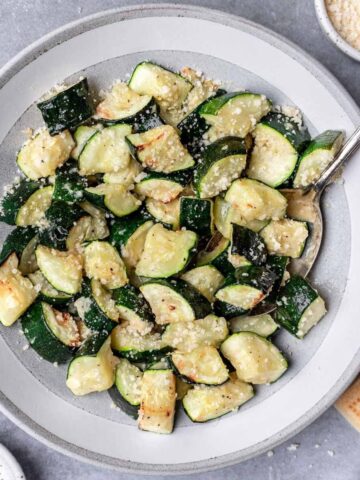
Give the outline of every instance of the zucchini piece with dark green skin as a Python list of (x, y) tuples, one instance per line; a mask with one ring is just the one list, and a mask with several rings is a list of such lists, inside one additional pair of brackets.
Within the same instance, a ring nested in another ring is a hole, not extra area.
[(109, 292), (96, 280), (85, 279), (82, 285), (81, 295), (75, 302), (75, 306), (80, 317), (88, 328), (93, 331), (101, 332), (106, 331), (110, 333), (117, 324), (117, 320), (119, 316), (117, 310)]
[(126, 187), (116, 184), (103, 183), (94, 187), (86, 188), (84, 192), (87, 199), (96, 206), (103, 209), (106, 209), (112, 213), (115, 217), (123, 217), (129, 215), (140, 208), (142, 202), (126, 189)]
[(206, 298), (211, 302), (215, 301), (214, 295), (224, 281), (223, 275), (212, 265), (206, 265), (194, 268), (182, 274), (181, 279), (184, 280), (191, 285), (197, 290)]
[(125, 413), (135, 419), (137, 420), (141, 397), (141, 385), (143, 373), (138, 367), (130, 363), (127, 359), (119, 359), (115, 372), (115, 388), (111, 389), (109, 393), (115, 404)]
[(113, 386), (115, 378), (115, 363), (111, 348), (111, 338), (107, 332), (94, 332), (87, 338), (78, 351), (74, 359), (70, 362), (67, 373), (66, 385), (71, 390), (74, 395), (81, 396), (93, 392), (97, 392), (107, 390)]
[(53, 197), (54, 200), (61, 201), (72, 204), (81, 201), (84, 195), (84, 191), (87, 186), (87, 179), (79, 175), (76, 164), (73, 162), (68, 162), (56, 172)]
[(263, 300), (259, 306), (260, 308), (264, 305), (274, 305), (280, 288), (284, 281), (285, 276), (287, 271), (287, 267), (289, 263), (289, 258), (284, 256), (268, 255), (265, 267), (266, 268), (274, 273), (276, 277), (275, 281), (268, 296)]
[(253, 133), (255, 141), (247, 171), (248, 177), (262, 182), (274, 188), (284, 184), (289, 178), (293, 176), (298, 160), (298, 155), (305, 147), (310, 139), (309, 133), (306, 128), (301, 126), (291, 118), (281, 113), (273, 112), (262, 119), (261, 123), (257, 125)]
[(51, 362), (65, 363), (72, 355), (73, 349), (79, 346), (80, 342), (80, 337), (76, 323), (69, 313), (56, 311), (49, 305), (44, 302), (37, 302), (26, 312), (21, 321), (23, 331), (32, 348), (44, 359)]
[(72, 149), (71, 155), (73, 159), (78, 160), (81, 153), (88, 140), (99, 130), (101, 130), (102, 126), (97, 124), (95, 125), (81, 125), (77, 127), (73, 134), (74, 139), (77, 145)]
[(223, 237), (220, 234), (216, 233), (209, 242), (204, 251), (200, 252), (197, 258), (197, 266), (212, 265), (218, 269), (225, 276), (233, 272), (234, 272), (235, 268), (230, 261), (229, 256), (230, 240)]
[(287, 218), (277, 220), (273, 220), (259, 232), (264, 242), (269, 253), (274, 255), (287, 256), (291, 258), (299, 258), (303, 253), (309, 233), (308, 227), (306, 222), (299, 221)]
[(151, 215), (152, 219), (163, 224), (164, 227), (175, 230), (179, 229), (180, 217), (180, 198), (177, 198), (169, 203), (165, 203), (149, 198), (145, 202), (147, 212)]
[(42, 114), (44, 120), (51, 135), (53, 135), (67, 129), (73, 128), (88, 119), (92, 115), (93, 110), (90, 98), (88, 83), (85, 77), (82, 80), (64, 90), (48, 99), (40, 102), (37, 105)]
[(156, 279), (147, 282), (140, 286), (140, 290), (150, 305), (151, 309), (155, 316), (156, 323), (162, 325), (175, 322), (190, 321), (203, 318), (212, 312), (211, 305), (209, 301), (189, 284), (180, 279), (169, 279), (169, 280)]
[(299, 338), (303, 338), (307, 334), (309, 330), (319, 322), (326, 312), (325, 302), (316, 291), (306, 280), (299, 276), (293, 276), (278, 293), (278, 299), (276, 302), (277, 308), (274, 314), (274, 320), (291, 333), (295, 335)]
[(5, 193), (1, 200), (0, 217), (0, 221), (4, 222), (10, 225), (16, 225), (19, 211), (24, 204), (31, 196), (34, 193), (39, 189), (42, 183), (26, 179), (21, 179), (20, 182), (16, 183), (9, 188)]
[(189, 352), (183, 352), (175, 351), (170, 357), (172, 366), (176, 375), (186, 382), (190, 383), (210, 385), (221, 385), (229, 379), (229, 373), (220, 356), (216, 348), (212, 346), (200, 346)]
[(131, 285), (127, 285), (118, 289), (113, 292), (113, 296), (120, 315), (120, 318), (127, 321), (131, 327), (141, 333), (147, 333), (151, 331), (154, 323), (154, 317), (150, 307), (140, 292), (140, 291)]
[(259, 234), (245, 227), (233, 224), (232, 232), (231, 253), (233, 255), (237, 255), (244, 256), (248, 261), (257, 266), (261, 266), (266, 262), (267, 256), (267, 250), (263, 240)]
[(229, 322), (230, 329), (232, 333), (236, 333), (242, 331), (249, 331), (257, 334), (263, 337), (268, 337), (272, 335), (279, 329), (279, 325), (274, 321), (270, 314), (265, 313), (260, 315), (244, 316), (236, 317), (232, 318)]
[(264, 268), (251, 265), (236, 269), (234, 273), (230, 275), (226, 278), (225, 282), (215, 294), (216, 300), (214, 307), (215, 314), (229, 318), (248, 313), (253, 308), (266, 297), (275, 281), (276, 277), (274, 273)]
[(212, 200), (204, 199), (200, 199), (192, 197), (186, 197), (184, 196), (180, 198), (180, 228), (184, 227), (185, 228), (195, 232), (201, 237), (209, 237), (214, 233), (213, 210), (213, 204)]
[(150, 172), (135, 185), (135, 192), (140, 195), (167, 203), (175, 199), (182, 192), (184, 188), (189, 182), (191, 178), (191, 171), (185, 171), (176, 172), (172, 174), (165, 174), (157, 172)]
[(152, 362), (160, 360), (163, 357), (172, 349), (163, 345), (160, 334), (156, 333), (148, 333), (144, 335), (137, 332), (126, 323), (117, 326), (111, 333), (111, 345), (116, 355), (127, 359), (132, 362)]
[(296, 172), (293, 183), (294, 188), (303, 188), (315, 182), (320, 176), (327, 166), (331, 164), (342, 145), (344, 138), (343, 132), (334, 130), (327, 130), (316, 137), (311, 141), (301, 156), (298, 163)]
[(63, 306), (67, 304), (73, 297), (73, 295), (67, 294), (59, 291), (54, 288), (45, 278), (40, 271), (37, 271), (28, 275), (35, 288), (40, 289), (39, 292), (38, 298), (43, 301), (51, 305), (59, 306)]
[(226, 137), (220, 139), (209, 145), (205, 149), (202, 153), (194, 173), (194, 183), (197, 193), (200, 198), (206, 198), (213, 197), (217, 195), (228, 188), (233, 180), (239, 178), (246, 165), (247, 150), (243, 139), (235, 137)]
[(37, 236), (37, 229), (33, 227), (17, 227), (9, 233), (4, 242), (2, 248), (0, 255), (0, 264), (4, 262), (11, 253), (16, 253), (19, 260), (19, 269), (23, 274), (32, 273), (31, 270), (36, 269), (36, 265), (30, 265), (31, 258), (26, 253), (31, 246), (33, 246), (33, 252), (36, 247), (38, 237)]

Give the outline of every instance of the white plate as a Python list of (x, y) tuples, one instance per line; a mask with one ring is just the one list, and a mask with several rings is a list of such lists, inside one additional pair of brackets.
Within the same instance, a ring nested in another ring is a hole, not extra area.
[[(133, 422), (111, 407), (107, 393), (74, 399), (65, 386), (66, 367), (57, 368), (40, 359), (32, 350), (23, 350), (24, 338), (19, 335), (18, 326), (0, 331), (0, 398), (3, 411), (23, 428), (41, 440), (66, 453), (88, 461), (125, 471), (164, 474), (202, 471), (232, 464), (269, 449), (301, 429), (327, 408), (357, 373), (360, 362), (360, 330), (358, 326), (358, 273), (360, 269), (360, 250), (354, 244), (360, 233), (358, 179), (360, 175), (360, 159), (358, 154), (346, 169), (344, 185), (339, 183), (330, 188), (325, 200), (326, 234), (322, 251), (313, 274), (314, 281), (328, 302), (329, 314), (303, 342), (284, 332), (275, 340), (291, 359), (291, 367), (281, 380), (269, 387), (258, 388), (258, 395), (239, 412), (203, 425), (193, 425), (181, 415), (175, 431), (170, 437), (139, 432)], [(176, 68), (186, 64), (200, 68), (211, 77), (224, 80), (229, 89), (241, 86), (267, 94), (277, 102), (294, 103), (303, 110), (312, 134), (330, 128), (342, 128), (349, 134), (359, 122), (359, 111), (349, 96), (331, 75), (309, 57), (276, 35), (247, 21), (221, 13), (196, 7), (163, 5), (131, 8), (102, 13), (60, 29), (28, 48), (3, 69), (0, 78), (0, 157), (3, 183), (9, 183), (15, 172), (15, 152), (23, 140), (21, 129), (41, 125), (40, 115), (33, 103), (54, 84), (68, 77), (76, 78), (85, 73), (94, 89), (104, 87), (115, 78), (124, 77), (139, 60), (152, 59)]]
[(0, 444), (0, 480), (26, 480), (24, 473), (18, 462), (12, 454), (4, 445)]

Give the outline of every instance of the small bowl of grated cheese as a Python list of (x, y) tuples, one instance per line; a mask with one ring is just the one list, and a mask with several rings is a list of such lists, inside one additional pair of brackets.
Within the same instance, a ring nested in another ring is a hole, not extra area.
[(315, 0), (315, 6), (318, 19), (325, 33), (334, 44), (345, 53), (360, 62), (360, 0)]

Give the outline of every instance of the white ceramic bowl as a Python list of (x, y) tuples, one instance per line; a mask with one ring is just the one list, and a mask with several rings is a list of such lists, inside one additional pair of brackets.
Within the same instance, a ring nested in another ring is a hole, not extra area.
[(315, 7), (318, 20), (324, 32), (333, 43), (346, 54), (356, 60), (360, 62), (360, 51), (351, 46), (346, 40), (344, 40), (335, 28), (329, 17), (325, 4), (325, 0), (315, 0)]

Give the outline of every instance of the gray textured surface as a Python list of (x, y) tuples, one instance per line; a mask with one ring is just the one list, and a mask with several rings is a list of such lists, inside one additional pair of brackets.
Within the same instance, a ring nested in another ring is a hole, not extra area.
[[(273, 456), (263, 456), (217, 473), (198, 475), (203, 478), (216, 478), (220, 476), (225, 479), (240, 478), (267, 479), (286, 479), (297, 480), (305, 475), (311, 479), (339, 479), (354, 480), (360, 478), (360, 460), (357, 454), (360, 444), (360, 438), (338, 415), (334, 410), (329, 410), (320, 419), (290, 442), (274, 450)], [(345, 56), (329, 43), (322, 34), (316, 20), (311, 0), (251, 0), (223, 1), (217, 0), (196, 2), (205, 6), (221, 8), (232, 13), (236, 13), (267, 26), (291, 39), (318, 58), (339, 78), (352, 94), (360, 104), (360, 85), (356, 78), (359, 73), (360, 65)], [(0, 35), (2, 48), (0, 52), (0, 64), (4, 63), (25, 46), (42, 35), (63, 24), (102, 9), (120, 6), (119, 2), (104, 0), (100, 3), (92, 0), (73, 2), (69, 0), (44, 0), (40, 1), (20, 0), (3, 0), (0, 7)], [(87, 478), (92, 479), (135, 478), (127, 475), (118, 475), (87, 466), (63, 456), (48, 449), (32, 439), (15, 427), (7, 420), (0, 417), (0, 440), (12, 450), (22, 464), (29, 479), (58, 479)], [(300, 444), (296, 450), (291, 444)], [(129, 5), (136, 2), (125, 2)]]

